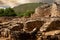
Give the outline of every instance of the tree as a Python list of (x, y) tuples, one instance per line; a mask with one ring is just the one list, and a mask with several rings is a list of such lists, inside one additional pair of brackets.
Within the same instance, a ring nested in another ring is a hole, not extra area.
[(0, 9), (0, 16), (3, 16), (4, 14), (4, 9)]
[(0, 9), (0, 16), (16, 16), (16, 15), (15, 11), (11, 8), (7, 8), (5, 9)]
[(6, 8), (4, 11), (5, 16), (16, 16), (16, 15), (15, 11), (11, 8)]

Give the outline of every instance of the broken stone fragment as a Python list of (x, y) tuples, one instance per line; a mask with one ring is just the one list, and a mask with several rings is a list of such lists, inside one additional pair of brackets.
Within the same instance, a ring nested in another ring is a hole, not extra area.
[(1, 29), (1, 37), (9, 37), (10, 31), (10, 30), (6, 28), (2, 28), (4, 29)]

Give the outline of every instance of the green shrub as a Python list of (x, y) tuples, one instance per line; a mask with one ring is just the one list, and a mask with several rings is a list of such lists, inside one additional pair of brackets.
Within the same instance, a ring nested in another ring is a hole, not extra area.
[(30, 17), (32, 13), (33, 15), (34, 11), (32, 10), (28, 10), (25, 12), (21, 13), (17, 13), (16, 12), (17, 16), (22, 17)]
[(16, 14), (12, 8), (8, 8), (4, 9), (0, 9), (0, 16), (16, 16)]
[(23, 17), (24, 16), (23, 13), (16, 13), (18, 17)]
[(16, 14), (12, 8), (6, 8), (4, 11), (5, 16), (16, 16)]
[(0, 9), (0, 16), (3, 16), (4, 14), (4, 9)]
[(26, 17), (30, 17), (32, 13), (33, 15), (34, 11), (30, 10), (32, 11), (28, 10), (24, 13), (25, 18)]

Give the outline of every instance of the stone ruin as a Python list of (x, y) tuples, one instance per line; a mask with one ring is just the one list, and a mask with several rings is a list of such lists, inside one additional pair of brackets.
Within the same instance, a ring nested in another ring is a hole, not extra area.
[(55, 3), (51, 4), (53, 5), (49, 5), (47, 4), (43, 6), (36, 8), (35, 13), (36, 14), (34, 14), (29, 18), (17, 18), (10, 20), (12, 21), (4, 22), (0, 23), (0, 40), (60, 40), (60, 13), (59, 6)]

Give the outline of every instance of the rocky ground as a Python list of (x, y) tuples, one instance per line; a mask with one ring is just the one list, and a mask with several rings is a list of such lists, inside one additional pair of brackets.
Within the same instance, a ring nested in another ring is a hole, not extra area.
[[(57, 5), (55, 3), (51, 6), (51, 5), (46, 5), (39, 8), (39, 7), (36, 9), (35, 14), (32, 15), (31, 17), (27, 18), (25, 17), (20, 18), (20, 17), (0, 17), (0, 40), (60, 40), (60, 16), (59, 16), (59, 13), (60, 13), (58, 10), (56, 10), (57, 9)], [(39, 12), (43, 10), (43, 12)], [(47, 12), (47, 10), (51, 10)], [(42, 14), (42, 13), (44, 13)], [(56, 14), (56, 13), (58, 13)], [(52, 10), (53, 9), (53, 10)], [(39, 10), (39, 11), (38, 10)], [(48, 13), (48, 14), (47, 13)], [(44, 15), (45, 14), (45, 15)], [(47, 14), (47, 15), (46, 14)], [(34, 16), (35, 15), (35, 16)]]

